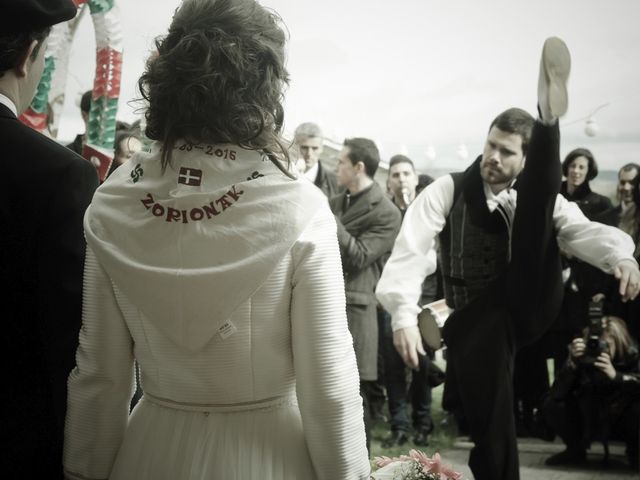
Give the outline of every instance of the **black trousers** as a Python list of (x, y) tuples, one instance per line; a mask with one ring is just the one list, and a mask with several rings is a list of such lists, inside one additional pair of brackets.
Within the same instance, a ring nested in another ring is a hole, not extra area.
[(548, 127), (536, 122), (533, 130), (525, 167), (517, 182), (518, 199), (511, 237), (511, 260), (506, 272), (481, 295), (462, 308), (455, 311), (446, 322), (443, 333), (448, 350), (447, 382), (452, 382), (467, 419), (473, 444), (468, 463), (476, 480), (519, 480), (519, 467), (513, 408), (513, 360), (517, 347), (532, 343), (541, 336), (557, 316), (562, 300), (561, 265), (552, 216), (561, 181), (558, 126)]
[[(432, 361), (428, 355), (420, 355), (418, 371), (409, 371), (402, 358), (393, 344), (393, 332), (391, 326), (391, 316), (384, 310), (378, 309), (380, 345), (379, 350), (383, 355), (384, 371), (382, 376), (387, 394), (390, 428), (392, 432), (401, 431), (406, 433), (410, 431), (412, 425), (416, 431), (432, 432), (433, 426), (431, 411), (432, 395), (432, 390), (428, 380), (429, 367)], [(409, 416), (409, 404), (411, 408), (411, 420)]]

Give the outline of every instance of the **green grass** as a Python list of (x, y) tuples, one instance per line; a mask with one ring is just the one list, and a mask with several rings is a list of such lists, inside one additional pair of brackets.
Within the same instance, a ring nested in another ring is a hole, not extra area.
[[(371, 458), (378, 456), (384, 456), (393, 457), (408, 453), (412, 449), (420, 450), (430, 456), (437, 452), (443, 451), (452, 447), (458, 434), (455, 425), (450, 425), (442, 426), (442, 420), (446, 417), (446, 413), (442, 409), (442, 402), (443, 384), (432, 390), (432, 417), (435, 428), (430, 437), (429, 447), (420, 447), (416, 446), (410, 441), (404, 445), (398, 447), (388, 448), (383, 448), (382, 443), (389, 435), (390, 431), (388, 422), (377, 422), (372, 429), (371, 454)], [(385, 415), (389, 414), (385, 404)]]

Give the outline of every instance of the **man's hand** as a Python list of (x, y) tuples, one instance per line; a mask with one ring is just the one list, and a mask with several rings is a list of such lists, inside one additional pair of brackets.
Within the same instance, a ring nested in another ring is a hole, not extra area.
[(637, 266), (634, 262), (627, 260), (623, 260), (616, 265), (614, 272), (615, 278), (619, 280), (619, 291), (623, 302), (635, 299), (640, 291), (640, 272)]
[(393, 341), (396, 349), (404, 361), (410, 368), (417, 369), (418, 367), (418, 355), (427, 355), (422, 344), (422, 339), (417, 325), (411, 327), (404, 328), (393, 332)]

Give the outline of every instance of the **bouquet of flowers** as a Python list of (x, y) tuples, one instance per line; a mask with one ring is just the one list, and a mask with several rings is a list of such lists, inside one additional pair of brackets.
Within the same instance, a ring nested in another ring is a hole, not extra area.
[(431, 459), (421, 451), (411, 450), (408, 455), (402, 455), (398, 457), (391, 458), (384, 456), (374, 458), (374, 464), (379, 468), (369, 477), (373, 480), (462, 480), (462, 474), (458, 472), (453, 471), (451, 465), (446, 465), (442, 463), (440, 456), (437, 452)]

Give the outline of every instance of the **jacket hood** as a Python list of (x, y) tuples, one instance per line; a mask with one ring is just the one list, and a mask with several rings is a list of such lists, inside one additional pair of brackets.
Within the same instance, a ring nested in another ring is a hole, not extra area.
[(287, 253), (325, 199), (321, 192), (305, 179), (293, 180), (287, 177), (262, 153), (242, 149), (233, 145), (214, 145), (178, 143), (172, 155), (172, 164), (162, 173), (159, 146), (156, 142), (149, 153), (140, 153), (116, 170), (96, 193), (83, 221), (88, 244), (113, 282), (150, 322), (180, 346), (196, 349), (205, 345), (240, 305), (256, 292)]

